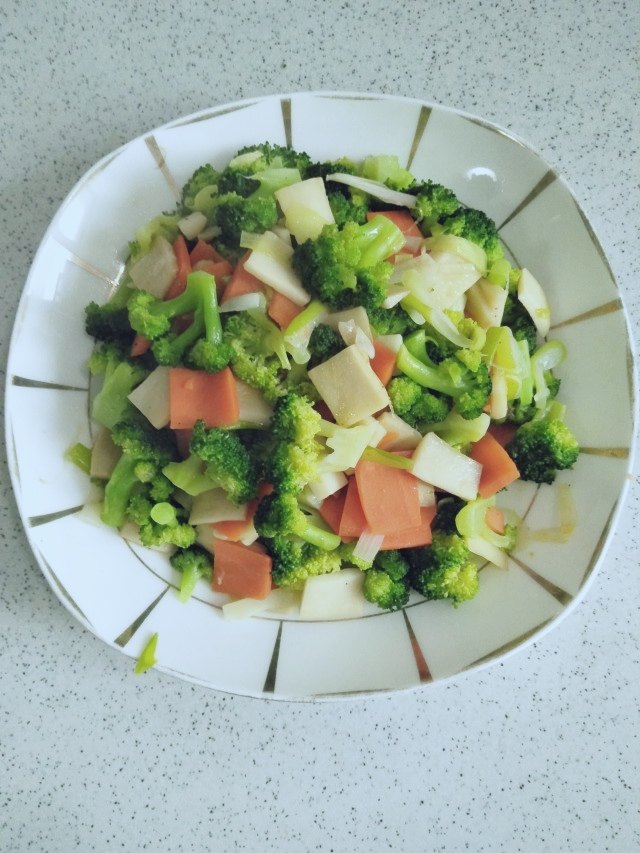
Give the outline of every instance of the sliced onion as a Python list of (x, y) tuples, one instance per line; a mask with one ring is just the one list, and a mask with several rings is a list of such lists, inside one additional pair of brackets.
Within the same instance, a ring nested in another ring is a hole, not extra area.
[(387, 288), (387, 295), (382, 304), (383, 309), (390, 309), (396, 306), (403, 298), (409, 294), (409, 291), (399, 284), (390, 284)]
[(418, 481), (418, 495), (420, 507), (430, 507), (436, 505), (435, 490), (433, 486), (423, 481)]
[(367, 563), (372, 563), (380, 550), (384, 540), (384, 534), (374, 534), (368, 531), (364, 531), (358, 539), (354, 548), (353, 553), (354, 557)]
[(363, 178), (353, 175), (338, 173), (327, 175), (325, 180), (343, 184), (360, 190), (386, 203), (401, 207), (406, 207), (412, 209), (416, 206), (416, 197), (410, 194), (397, 191), (391, 189), (382, 183)]
[(354, 344), (360, 348), (369, 359), (375, 358), (375, 349), (371, 340), (355, 322), (353, 319), (348, 321), (340, 321), (338, 324), (338, 330), (344, 341), (347, 346)]
[(487, 560), (501, 569), (507, 569), (508, 565), (508, 557), (505, 551), (501, 550), (491, 543), (480, 537), (470, 537), (465, 540), (467, 546), (470, 552)]
[(221, 303), (219, 309), (220, 313), (235, 312), (257, 309), (264, 311), (266, 308), (266, 299), (264, 294), (259, 292), (254, 292), (233, 297)]
[(405, 236), (405, 246), (407, 250), (412, 253), (418, 252), (422, 248), (423, 242), (423, 238), (415, 236)]

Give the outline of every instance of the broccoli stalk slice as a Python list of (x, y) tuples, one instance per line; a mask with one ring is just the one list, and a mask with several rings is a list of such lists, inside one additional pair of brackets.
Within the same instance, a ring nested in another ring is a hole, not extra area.
[(126, 517), (129, 501), (136, 487), (141, 483), (136, 473), (136, 467), (139, 460), (127, 454), (123, 453), (116, 464), (110, 478), (105, 487), (103, 507), (101, 513), (101, 519), (106, 525), (119, 528), (124, 524)]
[(391, 452), (368, 446), (362, 453), (361, 459), (404, 470), (410, 470), (413, 464), (411, 459), (400, 456)]
[(387, 217), (379, 215), (374, 217), (366, 223), (360, 226), (354, 242), (360, 251), (360, 257), (357, 267), (362, 270), (374, 266), (402, 249), (406, 241), (399, 228)]
[(423, 387), (436, 391), (451, 397), (455, 398), (465, 391), (471, 390), (472, 383), (462, 378), (459, 383), (448, 377), (434, 364), (426, 364), (410, 353), (404, 343), (399, 350), (396, 364), (399, 370), (415, 382)]

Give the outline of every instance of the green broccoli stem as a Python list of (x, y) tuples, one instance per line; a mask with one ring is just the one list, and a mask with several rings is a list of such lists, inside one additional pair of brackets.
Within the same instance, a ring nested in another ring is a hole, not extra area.
[[(196, 321), (191, 325), (199, 327), (198, 334), (194, 334), (193, 340), (184, 338), (193, 342), (205, 332), (206, 340), (213, 344), (220, 344), (223, 334), (218, 305), (215, 278), (206, 272), (200, 270), (188, 274), (185, 291), (172, 299), (164, 301), (159, 300), (148, 308), (150, 314), (156, 316), (163, 316), (169, 319), (186, 314), (196, 313)], [(184, 336), (180, 336), (177, 340), (181, 340)]]
[(76, 443), (65, 452), (65, 458), (76, 466), (86, 474), (90, 474), (92, 449), (81, 443)]
[(403, 343), (399, 351), (396, 364), (399, 370), (419, 385), (444, 394), (448, 396), (455, 397), (466, 389), (463, 385), (458, 386), (445, 379), (436, 367), (427, 365), (413, 355)]
[(406, 241), (400, 229), (387, 217), (378, 215), (359, 227), (359, 231), (356, 241), (361, 251), (358, 267), (363, 269), (374, 266), (402, 249)]
[(374, 462), (399, 469), (410, 470), (412, 466), (412, 459), (369, 446), (367, 446), (362, 454), (361, 459), (368, 461)]
[(333, 551), (341, 544), (341, 540), (339, 536), (329, 531), (323, 529), (309, 521), (305, 515), (306, 523), (295, 526), (295, 535), (307, 542), (325, 551)]
[(121, 527), (125, 520), (127, 506), (134, 489), (139, 482), (136, 472), (136, 466), (139, 460), (124, 453), (118, 461), (105, 488), (103, 508), (101, 514), (101, 519), (105, 524), (117, 528)]

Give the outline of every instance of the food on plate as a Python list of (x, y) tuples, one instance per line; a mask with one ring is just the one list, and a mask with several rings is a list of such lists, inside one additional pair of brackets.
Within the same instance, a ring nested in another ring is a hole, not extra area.
[(266, 143), (242, 149), (221, 171), (206, 163), (193, 173), (175, 210), (158, 215), (135, 235), (120, 285), (110, 302), (86, 307), (86, 330), (98, 342), (88, 367), (101, 384), (92, 401), (92, 416), (98, 427), (92, 449), (75, 445), (67, 455), (100, 486), (99, 518), (131, 541), (166, 552), (180, 577), (180, 598), (187, 601), (200, 581), (248, 605), (227, 604), (229, 618), (282, 607), (297, 609), (303, 619), (360, 616), (365, 600), (391, 611), (406, 606), (411, 593), (460, 604), (478, 593), (479, 568), (487, 561), (504, 568), (517, 537), (518, 518), (496, 500), (517, 479), (550, 484), (558, 471), (573, 467), (579, 447), (566, 424), (555, 370), (568, 354), (560, 341), (547, 340), (551, 315), (544, 290), (529, 270), (514, 268), (506, 257), (495, 225), (483, 212), (465, 207), (448, 188), (410, 175), (393, 155), (317, 163), (290, 148)]

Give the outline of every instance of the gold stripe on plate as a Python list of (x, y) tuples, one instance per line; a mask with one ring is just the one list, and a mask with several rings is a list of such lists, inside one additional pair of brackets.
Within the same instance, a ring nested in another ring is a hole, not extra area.
[(556, 617), (554, 616), (544, 621), (539, 625), (533, 628), (491, 652), (477, 659), (463, 668), (462, 671), (467, 671), (472, 669), (497, 657), (499, 657), (516, 648), (544, 629)]
[(570, 318), (550, 326), (552, 331), (577, 323), (586, 321), (591, 319), (608, 315), (622, 310), (622, 304), (620, 299), (616, 299), (609, 302)]
[(596, 251), (604, 265), (610, 277), (613, 284), (617, 290), (617, 283), (612, 269), (601, 245), (586, 215), (578, 203), (574, 200), (575, 206), (592, 243)]
[(49, 513), (29, 517), (28, 522), (31, 527), (35, 527), (44, 525), (68, 516), (76, 514), (82, 510), (84, 506), (80, 505), (77, 506)]
[(625, 459), (629, 457), (630, 448), (620, 447), (605, 447), (601, 448), (593, 447), (580, 447), (580, 453), (590, 455), (608, 458)]
[(91, 622), (90, 621), (53, 570), (49, 563), (44, 558), (40, 552), (40, 556), (51, 578), (62, 596), (82, 618), (91, 626)]
[(275, 690), (277, 671), (283, 626), (283, 622), (280, 621), (278, 630), (268, 670), (263, 687), (263, 692), (273, 694)]
[(188, 126), (197, 123), (245, 109), (253, 105), (253, 100), (252, 102), (240, 104), (217, 110), (213, 110), (201, 115), (172, 123), (167, 127), (170, 129)]
[(610, 531), (616, 509), (620, 501), (616, 501), (610, 512), (606, 522), (595, 546), (585, 572), (583, 576), (581, 586), (583, 586), (592, 573), (596, 565), (604, 547), (606, 539)]
[(376, 95), (356, 94), (351, 95), (343, 94), (326, 94), (319, 94), (318, 97), (329, 100), (352, 101), (374, 101), (383, 100), (384, 98)]
[(426, 683), (433, 680), (426, 661), (410, 622), (404, 609), (402, 611), (406, 628), (408, 633), (411, 646), (418, 672), (420, 683)]
[(517, 216), (546, 189), (556, 180), (557, 176), (552, 170), (548, 170), (527, 195), (507, 217), (499, 226), (499, 230), (509, 223)]
[(145, 610), (113, 641), (117, 645), (122, 648), (129, 642), (143, 623), (159, 603), (170, 588), (168, 584), (163, 591), (159, 594), (155, 600), (151, 602)]
[(181, 190), (174, 178), (166, 163), (165, 158), (154, 136), (151, 134), (145, 138), (145, 142), (164, 178), (170, 189), (178, 201), (182, 200)]
[(283, 98), (281, 101), (281, 109), (285, 135), (286, 145), (292, 148), (292, 106), (290, 98)]
[(423, 136), (432, 112), (432, 108), (422, 104), (420, 111), (408, 159), (406, 169), (410, 170), (418, 148)]
[(509, 554), (510, 559), (532, 579), (545, 589), (551, 595), (565, 607), (572, 599), (572, 596), (550, 581), (539, 575), (534, 569), (512, 554)]
[(31, 379), (22, 376), (14, 375), (12, 378), (12, 385), (19, 387), (37, 389), (56, 390), (65, 391), (88, 392), (89, 388), (85, 387), (72, 386), (63, 384)]
[(90, 263), (76, 255), (68, 249), (66, 245), (62, 244), (69, 253), (69, 260), (76, 266), (93, 276), (105, 282), (110, 288), (110, 292), (109, 297), (117, 289), (118, 285), (116, 281)]

